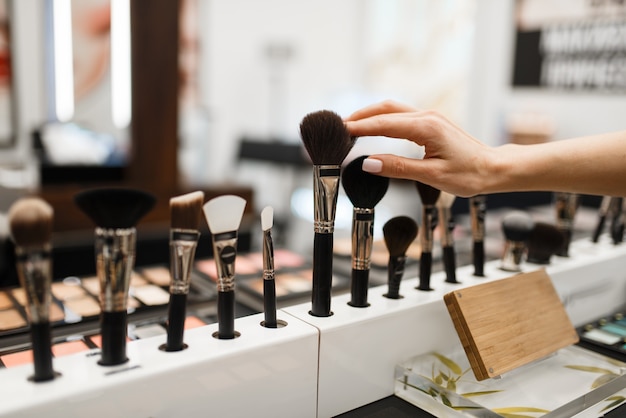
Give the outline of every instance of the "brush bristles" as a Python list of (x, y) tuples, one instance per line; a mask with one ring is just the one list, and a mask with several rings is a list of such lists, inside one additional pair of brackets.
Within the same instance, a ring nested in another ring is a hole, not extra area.
[(502, 230), (507, 240), (518, 242), (525, 242), (529, 237), (534, 225), (534, 222), (531, 216), (525, 212), (521, 211), (512, 211), (505, 215), (502, 220)]
[(416, 181), (415, 183), (423, 205), (435, 205), (440, 195), (440, 190), (433, 187), (424, 183)]
[(528, 253), (527, 257), (528, 261), (538, 263), (549, 263), (550, 257), (558, 252), (558, 250), (564, 245), (565, 238), (562, 232), (554, 225), (543, 222), (536, 222), (529, 235), (527, 246), (528, 248)]
[(274, 212), (272, 207), (271, 206), (267, 206), (262, 210), (261, 215), (261, 219), (262, 231), (266, 231), (272, 228), (273, 224), (273, 220)]
[(361, 208), (372, 209), (383, 198), (387, 191), (389, 184), (389, 178), (368, 173), (362, 170), (362, 162), (368, 156), (360, 156), (349, 163), (343, 170), (341, 177), (343, 188), (354, 207)]
[(152, 194), (139, 190), (127, 188), (100, 188), (98, 189), (92, 189), (77, 193), (74, 198), (76, 205), (99, 227), (109, 229), (124, 229), (134, 227), (139, 221), (144, 216), (152, 209), (156, 202), (156, 198)]
[(307, 114), (303, 119), (300, 125), (300, 130), (301, 136), (304, 146), (314, 165), (340, 165), (353, 147), (356, 137), (352, 137), (347, 130), (341, 117), (332, 111), (324, 110), (319, 111)]
[(383, 233), (385, 242), (388, 250), (391, 257), (397, 257), (404, 256), (408, 248), (418, 235), (418, 225), (412, 218), (405, 216), (398, 216), (387, 221), (383, 227)]
[(39, 198), (32, 197), (19, 199), (10, 208), (8, 214), (8, 220), (12, 238), (16, 245), (20, 247), (34, 247), (43, 246), (49, 243), (51, 239), (54, 212), (52, 207), (46, 202)]
[(171, 198), (169, 203), (170, 205), (170, 213), (171, 229), (199, 230), (202, 212), (202, 206), (204, 202), (204, 193), (200, 191), (196, 191)]

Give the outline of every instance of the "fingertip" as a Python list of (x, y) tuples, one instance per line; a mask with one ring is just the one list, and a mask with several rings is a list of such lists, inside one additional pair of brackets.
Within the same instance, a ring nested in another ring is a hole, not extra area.
[(383, 163), (381, 160), (373, 158), (367, 158), (363, 160), (362, 165), (362, 170), (366, 172), (376, 174), (381, 172), (383, 167)]

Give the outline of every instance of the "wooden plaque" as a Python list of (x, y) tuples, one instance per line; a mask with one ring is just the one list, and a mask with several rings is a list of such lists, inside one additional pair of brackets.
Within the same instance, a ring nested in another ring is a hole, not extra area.
[(504, 373), (549, 355), (578, 341), (578, 335), (569, 318), (545, 269), (519, 275), (458, 290), (445, 295), (444, 300), (468, 358), (476, 379), (480, 381), (492, 377), (500, 376)]

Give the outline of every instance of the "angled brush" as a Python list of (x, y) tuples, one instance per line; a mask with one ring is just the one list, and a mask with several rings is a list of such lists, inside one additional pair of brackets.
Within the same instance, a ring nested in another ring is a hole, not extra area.
[(325, 317), (332, 315), (331, 308), (331, 302), (334, 226), (340, 176), (341, 164), (353, 146), (356, 138), (351, 137), (345, 126), (341, 117), (332, 111), (322, 110), (308, 114), (304, 117), (300, 125), (301, 138), (313, 164), (314, 184), (314, 243), (312, 289), (312, 307), (310, 314), (314, 316)]
[(527, 243), (527, 261), (531, 263), (545, 265), (550, 264), (551, 257), (556, 254), (559, 249), (562, 248), (564, 237), (561, 231), (554, 225), (543, 222), (536, 222), (531, 231)]
[(17, 271), (20, 283), (26, 294), (27, 300), (27, 312), (30, 325), (30, 334), (32, 345), (34, 368), (33, 381), (38, 382), (51, 380), (56, 376), (52, 366), (51, 335), (49, 317), (49, 311), (51, 300), (51, 241), (53, 218), (54, 213), (52, 207), (46, 202), (39, 198), (20, 198), (9, 208), (8, 217), (10, 233), (15, 245), (17, 264)]
[(440, 194), (440, 190), (421, 182), (415, 182), (422, 203), (421, 250), (419, 276), (419, 284), (417, 289), (426, 291), (433, 290), (430, 286), (430, 279), (432, 268), (433, 232), (437, 225), (438, 221), (438, 214), (436, 204)]
[(471, 223), (473, 246), (472, 257), (474, 269), (474, 276), (484, 277), (485, 250), (484, 245), (485, 229), (486, 207), (486, 195), (478, 195), (469, 198), (469, 204)]
[(446, 282), (451, 283), (458, 283), (456, 276), (456, 257), (454, 243), (453, 231), (455, 227), (455, 223), (452, 214), (451, 209), (456, 197), (449, 193), (442, 191), (436, 203), (439, 216), (439, 225), (441, 229), (441, 243), (442, 249), (444, 270), (446, 275)]
[(569, 257), (569, 247), (572, 236), (574, 224), (574, 220), (579, 204), (580, 196), (577, 194), (561, 192), (557, 192), (555, 195), (556, 223), (557, 226), (561, 231), (564, 237), (563, 243), (561, 247), (557, 252), (556, 255), (564, 257)]
[(506, 240), (500, 269), (507, 271), (516, 272), (521, 271), (521, 265), (527, 250), (527, 242), (534, 226), (534, 222), (529, 214), (522, 211), (516, 210), (506, 214), (502, 219), (502, 230)]
[(232, 195), (223, 195), (207, 201), (203, 207), (206, 220), (212, 236), (213, 251), (216, 264), (218, 279), (217, 283), (218, 297), (218, 326), (217, 339), (233, 339), (237, 335), (234, 327), (235, 317), (235, 262), (237, 251), (238, 231), (243, 215), (246, 204), (246, 200), (238, 196)]
[(127, 303), (130, 278), (135, 263), (136, 231), (135, 227), (139, 220), (151, 210), (156, 201), (154, 196), (141, 190), (121, 188), (102, 188), (83, 191), (75, 195), (74, 200), (76, 204), (96, 225), (95, 238), (96, 267), (100, 285), (101, 326), (102, 342), (101, 359), (98, 363), (105, 366), (121, 364), (129, 360), (126, 355), (127, 323)]
[(170, 295), (168, 310), (167, 333), (167, 339), (164, 349), (168, 351), (181, 351), (185, 346), (183, 341), (184, 335), (184, 324), (186, 316), (186, 306), (190, 285), (190, 277), (198, 241), (200, 236), (199, 228), (202, 217), (202, 206), (204, 202), (204, 192), (197, 191), (170, 198), (169, 202), (170, 210), (170, 235), (169, 239), (170, 255), (170, 268), (171, 280), (169, 289)]
[(273, 241), (271, 231), (273, 224), (273, 220), (274, 212), (272, 206), (266, 206), (261, 213), (261, 225), (263, 233), (263, 243), (262, 247), (263, 259), (263, 271), (264, 321), (263, 326), (270, 328), (277, 328), (276, 301), (275, 273), (274, 266), (274, 260)]
[(352, 258), (351, 285), (351, 300), (348, 304), (354, 307), (365, 307), (369, 306), (367, 299), (374, 226), (375, 212), (375, 207), (386, 194), (389, 184), (389, 178), (371, 174), (362, 170), (362, 162), (368, 156), (359, 156), (344, 167), (341, 177), (343, 188), (353, 205), (352, 230)]
[(418, 232), (418, 228), (417, 224), (412, 218), (405, 216), (398, 216), (387, 221), (383, 227), (384, 240), (389, 253), (388, 272), (388, 291), (384, 296), (391, 299), (398, 299), (403, 297), (399, 293), (400, 284), (404, 273), (404, 269), (406, 261), (406, 252), (411, 243), (416, 239)]

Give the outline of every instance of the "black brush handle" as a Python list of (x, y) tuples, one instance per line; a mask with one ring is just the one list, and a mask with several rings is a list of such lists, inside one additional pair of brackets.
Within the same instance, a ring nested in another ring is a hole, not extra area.
[(101, 327), (102, 341), (100, 365), (108, 366), (122, 364), (128, 361), (126, 354), (127, 324), (127, 311), (121, 311), (119, 312), (102, 312), (101, 319)]
[(51, 339), (51, 332), (49, 322), (42, 322), (44, 323), (31, 324), (31, 339), (33, 351), (34, 371), (33, 381), (38, 382), (52, 380), (55, 376), (52, 364)]
[(446, 278), (445, 282), (450, 283), (459, 283), (456, 278), (456, 258), (454, 246), (446, 246), (442, 248), (444, 269), (445, 270)]
[(360, 307), (360, 308), (369, 306), (368, 300), (369, 273), (369, 269), (362, 270), (352, 269), (351, 284), (351, 300), (348, 304), (354, 307)]
[(420, 257), (419, 278), (419, 284), (417, 289), (425, 291), (429, 291), (433, 289), (430, 286), (430, 279), (432, 267), (432, 252), (422, 252)]
[(263, 282), (264, 295), (263, 293), (264, 301), (264, 326), (270, 328), (277, 328), (276, 301), (276, 294), (275, 279), (264, 279)]
[(473, 246), (473, 254), (474, 276), (484, 277), (485, 250), (483, 241), (474, 241)]
[(321, 317), (327, 317), (332, 315), (331, 308), (332, 269), (333, 265), (333, 233), (324, 234), (315, 232), (314, 241), (313, 267), (312, 288), (312, 308), (310, 312), (311, 315)]
[(218, 339), (235, 339), (235, 329), (234, 325), (235, 319), (235, 291), (220, 291), (218, 294), (217, 308), (218, 312)]
[(606, 220), (606, 215), (600, 215), (598, 219), (598, 222), (592, 236), (592, 242), (597, 243), (599, 239), (599, 238), (603, 231), (605, 226)]
[(184, 335), (184, 324), (186, 316), (186, 310), (187, 294), (170, 294), (170, 298), (168, 312), (167, 335), (166, 351), (181, 351), (184, 347), (183, 339)]
[(402, 297), (399, 292), (401, 281), (403, 276), (406, 257), (390, 257), (388, 265), (388, 291), (384, 296), (391, 299), (399, 299)]
[(571, 242), (572, 234), (572, 230), (568, 228), (566, 229), (562, 229), (561, 231), (564, 239), (563, 242), (562, 246), (557, 250), (556, 255), (563, 257), (569, 257), (569, 247)]

